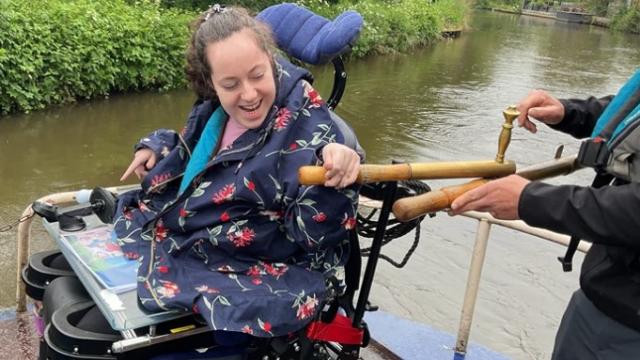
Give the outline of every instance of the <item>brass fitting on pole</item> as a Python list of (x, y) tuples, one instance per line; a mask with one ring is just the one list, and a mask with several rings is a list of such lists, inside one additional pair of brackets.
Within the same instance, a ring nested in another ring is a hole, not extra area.
[(511, 134), (513, 126), (513, 121), (521, 114), (517, 110), (514, 104), (503, 111), (503, 115), (506, 121), (503, 123), (501, 132), (499, 137), (498, 146), (498, 150), (495, 161), (498, 163), (503, 163), (506, 151), (511, 139)]

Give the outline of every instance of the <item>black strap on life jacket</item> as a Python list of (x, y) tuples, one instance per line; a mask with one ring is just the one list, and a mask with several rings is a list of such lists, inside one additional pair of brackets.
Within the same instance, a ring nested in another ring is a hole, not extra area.
[[(582, 142), (577, 158), (577, 160), (582, 166), (595, 168), (596, 175), (592, 183), (592, 188), (599, 188), (610, 184), (615, 177), (605, 171), (610, 155), (610, 150), (607, 143), (611, 138), (618, 125), (640, 104), (640, 89), (630, 96), (608, 122), (598, 136), (586, 140)], [(572, 271), (572, 260), (581, 239), (576, 236), (572, 236), (564, 256), (558, 257), (564, 272), (568, 272)]]
[[(578, 247), (580, 240), (580, 238), (574, 235), (575, 236), (571, 236), (569, 243), (564, 256), (559, 256), (558, 259), (562, 265), (563, 271), (566, 272), (572, 272), (572, 263), (573, 257)], [(609, 185), (614, 178), (614, 176), (610, 174), (603, 172), (598, 172), (595, 177), (593, 181), (591, 186), (594, 188), (600, 188), (604, 186)]]
[(619, 124), (640, 104), (640, 88), (625, 101), (617, 112), (612, 116), (598, 135), (593, 138), (588, 139), (582, 142), (577, 158), (577, 160), (582, 166), (595, 168), (598, 173), (603, 172), (608, 162), (610, 154), (609, 144), (608, 143)]

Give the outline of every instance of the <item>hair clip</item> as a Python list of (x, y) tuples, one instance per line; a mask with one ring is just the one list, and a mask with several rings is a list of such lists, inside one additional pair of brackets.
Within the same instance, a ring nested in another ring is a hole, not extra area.
[(204, 20), (206, 21), (213, 15), (222, 13), (226, 11), (226, 7), (223, 5), (217, 4), (213, 4), (215, 5), (210, 6), (208, 10), (205, 12), (205, 16)]

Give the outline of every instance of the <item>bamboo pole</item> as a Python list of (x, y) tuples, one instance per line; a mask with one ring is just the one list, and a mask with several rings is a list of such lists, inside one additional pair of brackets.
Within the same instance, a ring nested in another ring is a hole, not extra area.
[[(407, 180), (422, 179), (438, 179), (484, 177), (499, 177), (514, 173), (516, 168), (514, 162), (507, 161), (503, 163), (499, 163), (489, 160), (481, 160), (479, 161), (463, 161), (443, 162), (421, 163), (410, 163), (387, 165), (364, 164), (360, 166), (360, 172), (356, 182), (363, 183)], [(301, 184), (306, 185), (320, 185), (324, 184), (327, 170), (320, 166), (304, 166), (299, 169), (298, 177)]]
[[(412, 197), (403, 198), (396, 201), (393, 207), (393, 214), (399, 220), (405, 222), (416, 218), (425, 214), (435, 212), (449, 208), (452, 202), (459, 196), (468, 191), (478, 187), (489, 181), (488, 179), (477, 179), (470, 182), (458, 185), (447, 187)], [(574, 155), (538, 164), (533, 165), (516, 172), (516, 174), (521, 176), (530, 180), (535, 180), (568, 174), (582, 167), (577, 162), (577, 156)]]

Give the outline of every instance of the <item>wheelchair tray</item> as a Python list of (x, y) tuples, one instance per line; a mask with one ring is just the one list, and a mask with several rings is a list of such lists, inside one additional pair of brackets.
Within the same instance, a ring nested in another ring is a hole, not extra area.
[(139, 304), (135, 287), (136, 275), (134, 270), (130, 275), (132, 279), (127, 286), (110, 286), (104, 280), (100, 280), (69, 242), (69, 239), (82, 236), (92, 232), (99, 233), (101, 229), (103, 233), (107, 233), (110, 228), (99, 220), (97, 216), (91, 215), (83, 218), (87, 225), (85, 230), (73, 232), (67, 232), (60, 230), (57, 222), (49, 222), (43, 219), (44, 227), (55, 241), (71, 267), (82, 283), (86, 290), (97, 305), (113, 329), (119, 331), (125, 331), (158, 324), (185, 316), (190, 316), (191, 313), (173, 310), (153, 313), (147, 311)]

